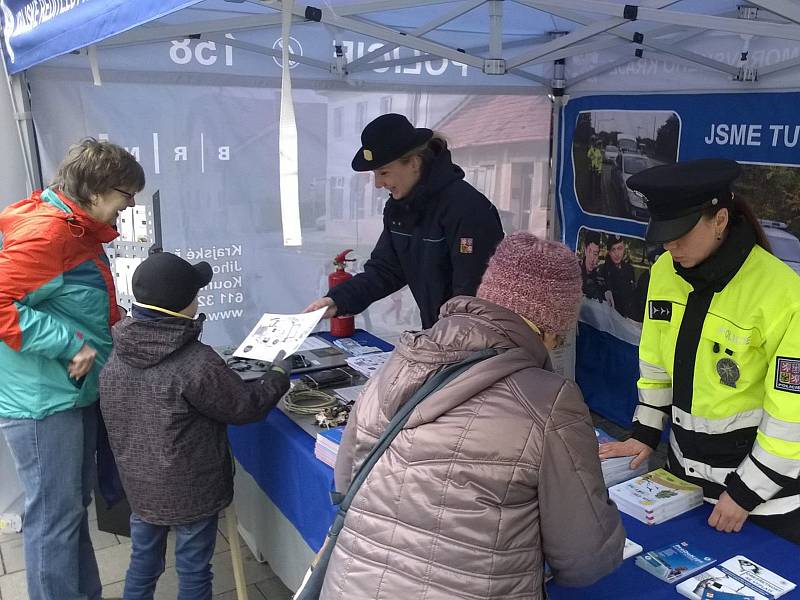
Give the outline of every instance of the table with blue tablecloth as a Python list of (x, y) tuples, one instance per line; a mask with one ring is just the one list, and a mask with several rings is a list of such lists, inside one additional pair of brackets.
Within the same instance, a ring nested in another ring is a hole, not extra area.
[[(229, 436), (237, 464), (236, 487), (236, 506), (242, 534), (254, 554), (266, 561), (289, 588), (296, 590), (308, 565), (322, 544), (335, 512), (330, 500), (333, 471), (314, 456), (314, 430), (309, 417), (288, 416), (280, 410), (273, 410), (264, 421), (250, 425), (229, 428)], [(800, 585), (800, 548), (751, 523), (746, 523), (740, 534), (719, 534), (705, 523), (712, 507), (705, 505), (660, 525), (648, 526), (622, 514), (628, 537), (650, 551), (681, 541), (690, 541), (721, 562), (740, 553)], [(673, 585), (667, 584), (637, 567), (631, 557), (616, 571), (588, 588), (565, 588), (552, 583), (547, 587), (552, 600), (596, 600), (625, 598), (654, 600), (680, 597)], [(364, 345), (374, 345), (387, 350), (392, 346), (365, 332), (359, 331), (352, 337)], [(783, 598), (800, 600), (800, 591), (795, 590)]]
[[(756, 525), (746, 522), (740, 534), (721, 533), (708, 526), (707, 521), (713, 507), (708, 504), (704, 505), (659, 525), (646, 525), (627, 515), (622, 513), (623, 522), (629, 539), (643, 546), (644, 551), (659, 549), (680, 541), (688, 541), (698, 548), (705, 551), (720, 563), (736, 555), (742, 555), (793, 582), (800, 585), (800, 547)], [(588, 588), (567, 588), (550, 583), (548, 589), (551, 600), (608, 600), (621, 598), (654, 600), (684, 598), (675, 590), (675, 585), (664, 582), (635, 565), (634, 558), (626, 559), (620, 568)], [(800, 589), (796, 589), (780, 598), (795, 600), (800, 599)]]
[[(237, 465), (235, 480), (235, 503), (241, 534), (255, 556), (268, 562), (287, 587), (296, 590), (307, 567), (322, 544), (335, 512), (330, 499), (334, 471), (315, 457), (314, 452), (316, 428), (313, 417), (288, 415), (279, 408), (270, 412), (265, 420), (250, 425), (229, 427), (228, 435)], [(362, 330), (357, 331), (350, 337), (364, 346), (375, 346), (384, 351), (392, 350), (392, 345)], [(330, 334), (321, 333), (320, 337), (332, 341)]]

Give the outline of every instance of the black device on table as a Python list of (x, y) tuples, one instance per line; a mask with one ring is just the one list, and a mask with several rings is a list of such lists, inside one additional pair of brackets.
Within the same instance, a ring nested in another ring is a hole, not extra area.
[[(292, 374), (299, 374), (342, 367), (346, 365), (346, 354), (334, 346), (325, 346), (327, 347), (298, 351), (289, 357), (292, 361)], [(238, 372), (242, 379), (246, 381), (259, 379), (269, 367), (269, 363), (256, 359), (243, 358), (233, 356), (236, 347), (217, 347), (215, 349), (231, 368)]]

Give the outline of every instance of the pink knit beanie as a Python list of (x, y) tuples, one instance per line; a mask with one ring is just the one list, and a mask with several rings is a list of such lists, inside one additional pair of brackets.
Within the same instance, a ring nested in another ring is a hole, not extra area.
[(477, 293), (478, 297), (502, 306), (527, 319), (548, 333), (562, 334), (573, 328), (576, 322), (582, 294), (580, 266), (576, 255), (562, 243), (544, 240), (526, 232), (516, 232), (506, 237), (498, 246), (488, 265)]

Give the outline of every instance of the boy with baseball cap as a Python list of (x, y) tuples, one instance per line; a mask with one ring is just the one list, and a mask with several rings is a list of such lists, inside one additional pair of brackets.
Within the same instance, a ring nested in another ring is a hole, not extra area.
[(101, 407), (120, 474), (132, 511), (131, 520), (132, 552), (123, 594), (127, 600), (152, 599), (158, 579), (164, 570), (167, 533), (171, 527), (176, 531), (176, 564), (181, 598), (211, 598), (211, 560), (214, 550), (219, 512), (231, 503), (233, 496), (233, 461), (228, 448), (226, 425), (260, 421), (289, 389), (289, 361), (277, 361), (257, 382), (245, 383), (211, 347), (199, 341), (205, 315), (196, 318), (198, 291), (210, 282), (214, 274), (206, 261), (193, 265), (172, 253), (155, 253), (139, 265), (132, 278), (135, 301), (131, 316), (113, 328), (114, 348), (100, 378)]

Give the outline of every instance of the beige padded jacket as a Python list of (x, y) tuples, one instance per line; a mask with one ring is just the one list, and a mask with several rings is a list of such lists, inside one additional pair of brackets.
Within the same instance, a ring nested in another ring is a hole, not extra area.
[(543, 599), (543, 564), (546, 559), (560, 585), (586, 586), (615, 569), (621, 563), (625, 534), (616, 507), (609, 501), (598, 458), (598, 447), (587, 408), (576, 385), (551, 371), (549, 355), (538, 337), (519, 316), (484, 300), (457, 296), (442, 307), (441, 318), (430, 330), (405, 333), (390, 360), (371, 381), (357, 402), (344, 435), (336, 467), (337, 490), (346, 490), (352, 475), (398, 409), (433, 373), (484, 348), (503, 348), (505, 352), (483, 361), (422, 402), (371, 472), (352, 505), (331, 560), (322, 593), (323, 600), (384, 599), (388, 600)]

